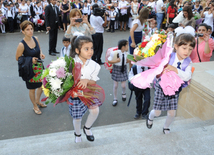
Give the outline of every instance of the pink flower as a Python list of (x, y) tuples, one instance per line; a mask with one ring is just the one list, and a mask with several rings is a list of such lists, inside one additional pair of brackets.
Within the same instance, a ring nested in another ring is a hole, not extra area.
[(65, 71), (63, 67), (60, 67), (56, 72), (58, 78), (64, 78), (66, 76)]
[(51, 63), (49, 65), (48, 64), (46, 68), (50, 68), (49, 67)]
[(44, 77), (43, 82), (43, 86), (46, 88), (45, 86), (47, 83), (46, 77)]

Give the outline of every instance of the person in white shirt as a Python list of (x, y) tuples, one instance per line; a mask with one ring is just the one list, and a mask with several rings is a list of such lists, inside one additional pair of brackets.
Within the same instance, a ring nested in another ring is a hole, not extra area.
[(41, 2), (36, 2), (36, 4), (34, 8), (35, 14), (36, 14), (35, 18), (36, 22), (35, 23), (37, 27), (38, 32), (43, 31), (42, 28), (42, 27), (44, 24), (44, 20), (41, 19), (42, 14), (43, 10), (41, 4)]
[[(118, 49), (117, 51), (113, 51), (111, 52), (109, 57), (108, 58), (108, 62), (109, 64), (113, 64), (112, 75), (112, 80), (114, 81), (113, 92), (114, 97), (112, 105), (115, 106), (116, 106), (118, 102), (117, 98), (117, 94), (118, 82), (121, 82), (122, 92), (122, 100), (125, 101), (126, 101), (126, 80), (128, 80), (127, 67), (127, 65), (126, 65), (128, 61), (127, 60), (128, 42), (127, 40), (120, 40), (118, 43)], [(117, 57), (116, 59), (114, 55), (117, 53)]]
[[(100, 65), (95, 62), (95, 61), (91, 60), (91, 58), (93, 54), (93, 44), (92, 40), (88, 37), (84, 36), (74, 36), (71, 42), (72, 48), (71, 46), (71, 51), (70, 56), (73, 57), (75, 62), (81, 64), (81, 74), (80, 81), (77, 83), (77, 87), (84, 89), (89, 85), (94, 85), (99, 79), (98, 75), (101, 68)], [(70, 102), (69, 107), (69, 112), (73, 119), (73, 121), (75, 140), (76, 143), (80, 143), (82, 141), (81, 136), (81, 124), (83, 115), (89, 110), (89, 114), (83, 128), (83, 132), (85, 133), (87, 140), (93, 142), (95, 139), (91, 129), (99, 114), (99, 107), (102, 103), (97, 99), (93, 105), (93, 108), (90, 108), (90, 105), (86, 106), (80, 99), (77, 94), (73, 96), (75, 97), (70, 97), (67, 102)], [(72, 73), (72, 63), (69, 67), (69, 72)]]
[(11, 3), (7, 5), (7, 10), (8, 8), (6, 15), (7, 20), (9, 27), (9, 32), (12, 33), (14, 32), (14, 21), (15, 13), (12, 6), (14, 5)]
[(26, 20), (28, 20), (28, 7), (25, 2), (25, 0), (21, 0), (22, 4), (21, 2), (21, 5), (19, 5), (19, 13), (23, 14), (22, 15), (21, 23), (22, 22)]
[(114, 6), (111, 6), (109, 14), (110, 22), (109, 30), (106, 32), (110, 32), (110, 30), (113, 34), (114, 32), (115, 18), (117, 13), (116, 12)]
[(82, 11), (83, 15), (90, 15), (90, 7), (87, 2), (88, 1), (85, 1), (83, 7)]
[(92, 27), (93, 27), (96, 32), (96, 33), (92, 35), (93, 42), (94, 48), (94, 53), (92, 57), (92, 61), (93, 60), (100, 64), (100, 65), (105, 64), (101, 61), (101, 57), (103, 50), (103, 39), (104, 27), (106, 27), (107, 23), (107, 19), (106, 15), (104, 15), (105, 21), (104, 21), (102, 17), (96, 14), (96, 10), (99, 6), (96, 4), (94, 4), (93, 7), (93, 13), (90, 18), (90, 22)]
[(156, 4), (156, 14), (157, 28), (160, 29), (161, 28), (162, 20), (163, 22), (164, 12), (164, 5), (163, 0), (158, 0)]
[[(120, 15), (119, 19), (120, 23), (120, 31), (122, 31), (122, 26), (123, 26), (123, 30), (126, 31), (126, 26), (128, 19), (127, 10), (129, 6), (129, 3), (128, 2), (124, 0), (120, 0), (119, 2), (119, 6), (118, 7), (120, 10)], [(124, 23), (124, 27), (122, 24)]]
[(71, 45), (69, 44), (71, 44), (70, 39), (70, 38), (63, 37), (62, 42), (64, 46), (62, 48), (60, 53), (60, 57), (65, 57), (65, 55), (70, 56)]
[(5, 11), (0, 2), (0, 25), (2, 33), (6, 33), (5, 30), (5, 25), (2, 21), (3, 18), (5, 18)]

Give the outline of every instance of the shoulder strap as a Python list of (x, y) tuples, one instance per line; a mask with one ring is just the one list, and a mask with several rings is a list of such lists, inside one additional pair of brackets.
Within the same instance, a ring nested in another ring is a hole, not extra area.
[(38, 44), (37, 40), (33, 35), (33, 38), (36, 44), (36, 46), (37, 48)]
[(186, 69), (189, 65), (191, 61), (190, 57), (186, 57), (188, 58), (185, 58), (181, 66), (183, 71), (187, 70)]
[(172, 52), (170, 56), (169, 65), (172, 65), (175, 59), (175, 54), (177, 53), (173, 52)]
[(133, 67), (133, 74), (136, 75), (137, 73), (137, 66), (135, 64)]

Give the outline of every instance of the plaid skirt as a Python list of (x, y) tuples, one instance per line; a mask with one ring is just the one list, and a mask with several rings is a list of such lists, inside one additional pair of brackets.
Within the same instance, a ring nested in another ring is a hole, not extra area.
[(115, 81), (120, 82), (128, 80), (127, 67), (127, 65), (124, 66), (124, 71), (122, 74), (121, 70), (122, 66), (113, 65), (112, 74), (112, 79)]
[(69, 112), (71, 116), (75, 119), (79, 119), (83, 117), (83, 115), (87, 112), (88, 108), (79, 98), (74, 98), (70, 97), (69, 99), (69, 102), (73, 104), (74, 105), (69, 105)]
[(163, 91), (160, 85), (159, 84), (159, 83), (161, 79), (160, 78), (156, 80), (155, 89), (154, 102), (153, 109), (156, 110), (166, 111), (169, 110), (177, 110), (179, 94), (179, 90), (178, 93), (177, 91), (175, 95), (171, 96), (166, 96)]

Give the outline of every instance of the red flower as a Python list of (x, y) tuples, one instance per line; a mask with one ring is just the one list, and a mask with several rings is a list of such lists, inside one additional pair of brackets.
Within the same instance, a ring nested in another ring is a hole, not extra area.
[(29, 80), (32, 82), (33, 82), (33, 79)]
[(147, 45), (148, 42), (142, 42), (141, 45), (142, 49), (143, 48)]
[(38, 75), (38, 73), (36, 73), (35, 77), (39, 76)]
[(41, 68), (38, 69), (41, 70)]
[(37, 70), (37, 67), (34, 67), (34, 70)]

